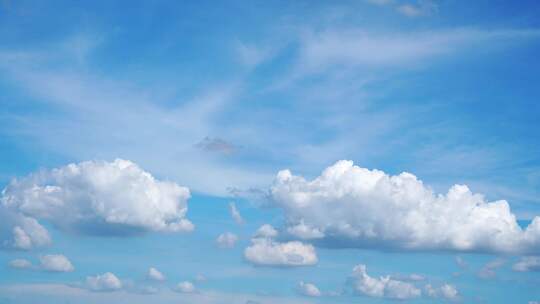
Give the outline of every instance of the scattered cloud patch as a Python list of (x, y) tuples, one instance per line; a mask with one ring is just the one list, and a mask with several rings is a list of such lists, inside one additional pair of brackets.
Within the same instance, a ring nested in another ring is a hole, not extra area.
[(29, 269), (32, 267), (32, 263), (29, 261), (25, 259), (15, 259), (11, 261), (10, 260), (9, 265), (10, 267), (20, 269)]
[(353, 268), (352, 279), (354, 291), (361, 294), (372, 297), (398, 299), (402, 300), (415, 298), (421, 296), (421, 290), (416, 287), (412, 284), (402, 281), (391, 279), (390, 276), (385, 276), (378, 278), (371, 277), (367, 272), (367, 266), (360, 264)]
[(229, 249), (234, 247), (239, 238), (235, 234), (228, 232), (225, 233), (221, 234), (217, 237), (216, 242), (218, 246), (218, 247), (223, 248)]
[(181, 293), (192, 293), (196, 292), (196, 288), (195, 288), (194, 284), (188, 281), (182, 281), (175, 286), (174, 290)]
[(89, 290), (93, 291), (102, 292), (100, 291), (107, 292), (119, 290), (123, 287), (121, 280), (111, 272), (107, 272), (101, 275), (91, 276), (87, 277), (86, 282), (86, 286)]
[(314, 297), (320, 297), (322, 294), (318, 288), (314, 284), (310, 283), (304, 283), (302, 280), (300, 283), (299, 281), (298, 287), (299, 293), (305, 296)]
[(540, 247), (540, 217), (536, 217), (525, 230), (520, 227), (507, 202), (503, 200), (491, 202), (486, 201), (483, 195), (472, 193), (466, 185), (453, 185), (446, 194), (436, 194), (414, 175), (406, 172), (394, 176), (388, 175), (379, 170), (370, 170), (353, 165), (353, 161), (339, 161), (323, 171), (320, 176), (312, 180), (307, 180), (300, 176), (293, 175), (288, 169), (278, 173), (270, 190), (270, 195), (274, 205), (283, 209), (289, 228), (299, 225), (305, 225), (320, 232), (326, 241), (334, 241), (341, 246), (352, 247), (363, 247), (396, 248), (408, 250), (442, 250), (472, 252), (497, 252), (512, 253), (537, 252)]
[(436, 288), (431, 285), (432, 284), (427, 284), (425, 287), (426, 294), (431, 297), (436, 298), (441, 298), (451, 300), (455, 300), (459, 298), (458, 292), (455, 286), (448, 284), (444, 284), (441, 286)]
[(258, 231), (256, 236), (250, 241), (253, 243), (244, 250), (244, 256), (247, 261), (255, 265), (264, 266), (290, 267), (315, 265), (318, 261), (315, 249), (312, 245), (296, 241), (281, 243), (273, 240), (271, 235), (277, 235), (270, 225), (263, 225)]
[(278, 236), (278, 231), (272, 226), (268, 224), (263, 224), (262, 226), (257, 229), (255, 236), (257, 238), (274, 238)]
[(74, 267), (67, 257), (63, 255), (53, 254), (51, 255), (44, 255), (40, 257), (40, 268), (43, 270), (53, 272), (70, 272), (74, 271)]
[(217, 137), (213, 138), (207, 136), (198, 143), (195, 146), (195, 147), (204, 151), (211, 152), (215, 152), (225, 154), (230, 154), (236, 151), (237, 149), (234, 145), (222, 139)]
[(144, 171), (135, 164), (126, 160), (118, 159), (112, 162), (98, 161), (90, 161), (72, 164), (56, 169), (39, 171), (23, 178), (12, 180), (2, 193), (1, 201), (2, 207), (9, 210), (19, 218), (18, 223), (13, 229), (15, 237), (14, 247), (28, 249), (35, 245), (47, 244), (51, 240), (47, 232), (36, 220), (44, 219), (65, 231), (91, 235), (115, 235), (126, 236), (148, 231), (180, 232), (193, 230), (194, 226), (186, 217), (188, 200), (190, 196), (189, 190), (172, 182), (156, 180), (150, 173)]
[(526, 257), (523, 257), (517, 262), (512, 266), (513, 271), (524, 272), (540, 272), (540, 257), (538, 256), (530, 256)]
[(229, 205), (229, 210), (232, 218), (236, 223), (240, 225), (244, 223), (244, 220), (241, 215), (239, 211), (234, 202), (230, 202)]
[(150, 267), (147, 273), (147, 279), (154, 281), (165, 281), (166, 279), (165, 275), (154, 267)]
[(478, 275), (479, 277), (484, 279), (488, 279), (496, 277), (496, 271), (505, 264), (505, 260), (501, 259), (502, 258), (498, 258), (496, 259), (491, 261), (487, 263), (479, 270)]

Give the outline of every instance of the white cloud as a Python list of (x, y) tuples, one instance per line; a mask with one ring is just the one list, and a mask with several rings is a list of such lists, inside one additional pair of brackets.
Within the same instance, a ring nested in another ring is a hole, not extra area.
[(13, 268), (24, 269), (28, 269), (32, 267), (32, 263), (29, 261), (25, 259), (15, 259), (9, 262), (9, 266)]
[(196, 291), (195, 286), (190, 282), (188, 281), (184, 281), (177, 284), (174, 290), (178, 292), (185, 293), (193, 293)]
[(236, 223), (239, 224), (243, 224), (244, 222), (244, 221), (241, 215), (234, 202), (230, 202), (232, 203), (229, 203), (229, 208), (231, 216)]
[(53, 254), (51, 255), (45, 255), (40, 257), (40, 268), (46, 271), (57, 272), (73, 272), (74, 268), (71, 262), (63, 255), (59, 255)]
[(254, 238), (251, 245), (245, 249), (244, 256), (246, 260), (256, 265), (267, 266), (304, 266), (315, 265), (318, 261), (315, 249), (312, 245), (303, 243), (296, 241), (281, 243), (272, 240), (268, 238)]
[(319, 289), (314, 284), (310, 283), (305, 283), (302, 281), (298, 284), (299, 292), (303, 295), (311, 297), (320, 297), (321, 295), (321, 293)]
[(353, 287), (356, 292), (372, 297), (399, 299), (401, 300), (415, 298), (421, 296), (421, 290), (409, 283), (402, 281), (392, 279), (388, 276), (377, 278), (372, 277), (367, 274), (367, 269), (365, 265), (361, 264), (354, 267), (352, 277)]
[(278, 236), (278, 231), (272, 226), (268, 224), (264, 224), (260, 227), (259, 227), (255, 235), (256, 238), (274, 238)]
[(452, 285), (448, 284), (444, 284), (441, 286), (437, 288), (433, 287), (431, 284), (427, 284), (425, 287), (426, 292), (428, 296), (436, 298), (442, 298), (450, 300), (455, 300), (459, 297), (457, 289)]
[(159, 181), (130, 161), (118, 159), (112, 162), (90, 161), (72, 164), (56, 169), (39, 171), (23, 178), (12, 180), (2, 193), (1, 202), (3, 207), (18, 215), (23, 225), (16, 225), (13, 229), (15, 236), (14, 247), (28, 249), (35, 245), (50, 243), (48, 233), (35, 219), (46, 220), (63, 230), (86, 234), (105, 234), (128, 235), (148, 231), (162, 231), (173, 232), (193, 230), (193, 224), (185, 218), (187, 210), (187, 201), (190, 196), (189, 189), (168, 181)]
[(220, 234), (216, 240), (217, 244), (220, 248), (233, 248), (238, 240), (238, 237), (234, 234), (229, 232), (225, 232), (227, 233)]
[(28, 250), (37, 247), (47, 246), (51, 243), (51, 239), (47, 230), (35, 219), (21, 214), (13, 210), (8, 209), (7, 207), (0, 203), (0, 248), (9, 248), (21, 250)]
[[(536, 30), (510, 30), (488, 31), (469, 28), (462, 28), (447, 30), (387, 34), (383, 33), (373, 33), (361, 28), (353, 28), (347, 29), (339, 28), (306, 33), (300, 40), (300, 64), (302, 73), (320, 73), (332, 69), (346, 69), (362, 67), (391, 67), (412, 65), (426, 59), (433, 59), (443, 55), (461, 52), (481, 43), (486, 47), (485, 42), (503, 43), (513, 39), (534, 38), (539, 36), (540, 32)], [(400, 12), (411, 15), (428, 11), (430, 6), (426, 6), (421, 11), (418, 6), (402, 5)]]
[(147, 273), (147, 278), (154, 281), (165, 281), (166, 279), (166, 277), (160, 271), (153, 267), (150, 267)]
[(338, 240), (347, 246), (364, 247), (388, 247), (415, 250), (441, 250), (500, 252), (538, 252), (540, 245), (540, 217), (536, 217), (528, 227), (524, 230), (519, 226), (506, 201), (487, 202), (482, 195), (472, 193), (466, 185), (456, 185), (450, 188), (447, 194), (435, 194), (411, 173), (404, 173), (394, 176), (390, 176), (379, 170), (370, 170), (353, 165), (353, 161), (340, 161), (325, 169), (320, 176), (310, 181), (285, 170), (279, 172), (270, 191), (273, 203), (284, 210), (289, 227), (294, 227), (302, 223), (321, 232), (327, 241)]
[(540, 257), (538, 256), (530, 256), (526, 257), (523, 257), (511, 267), (515, 271), (523, 272), (534, 271), (540, 271)]
[(325, 236), (324, 235), (319, 229), (311, 227), (305, 224), (303, 220), (301, 220), (300, 223), (291, 226), (287, 228), (287, 232), (290, 234), (299, 238), (308, 240), (309, 239), (315, 239), (322, 238)]
[(119, 278), (112, 273), (108, 272), (101, 275), (87, 277), (86, 281), (86, 285), (89, 290), (94, 291), (113, 291), (121, 289), (123, 285)]

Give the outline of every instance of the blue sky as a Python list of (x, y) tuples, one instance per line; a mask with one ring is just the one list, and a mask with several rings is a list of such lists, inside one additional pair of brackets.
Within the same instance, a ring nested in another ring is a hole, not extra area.
[(0, 303), (148, 303), (441, 303), (537, 303), (540, 265), (540, 143), (539, 104), (540, 5), (534, 1), (411, 1), (389, 0), (343, 1), (181, 1), (94, 1), (80, 4), (68, 1), (4, 1), (0, 3), (0, 187), (4, 190), (0, 197)]

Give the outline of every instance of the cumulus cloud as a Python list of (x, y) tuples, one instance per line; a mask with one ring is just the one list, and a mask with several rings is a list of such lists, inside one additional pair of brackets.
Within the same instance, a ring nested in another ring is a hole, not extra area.
[(298, 285), (298, 289), (300, 293), (300, 294), (311, 297), (319, 297), (322, 295), (319, 289), (314, 284), (310, 283), (304, 283), (302, 280)]
[(231, 216), (236, 223), (239, 224), (243, 224), (244, 222), (244, 221), (241, 215), (234, 202), (230, 202), (232, 203), (229, 203), (229, 208)]
[(391, 176), (379, 170), (370, 170), (353, 165), (353, 161), (340, 161), (324, 170), (320, 176), (310, 181), (294, 175), (287, 169), (278, 173), (270, 190), (270, 196), (274, 205), (283, 209), (287, 220), (287, 226), (292, 230), (299, 225), (306, 226), (305, 230), (318, 231), (318, 236), (339, 245), (350, 247), (385, 247), (414, 250), (441, 250), (519, 253), (540, 251), (540, 217), (535, 217), (532, 222), (526, 229), (522, 229), (517, 223), (515, 215), (511, 211), (508, 203), (504, 200), (489, 202), (480, 194), (473, 194), (466, 185), (453, 185), (446, 194), (436, 194), (412, 174), (407, 173)]
[(244, 256), (247, 261), (253, 264), (263, 266), (281, 266), (286, 267), (315, 265), (318, 261), (315, 249), (312, 245), (296, 241), (281, 243), (273, 240), (272, 237), (278, 234), (270, 225), (263, 225), (257, 232), (256, 236), (250, 241), (253, 243), (244, 250)]
[(421, 296), (421, 290), (416, 287), (412, 284), (402, 281), (392, 279), (388, 276), (377, 278), (372, 277), (367, 274), (367, 267), (362, 264), (353, 267), (352, 279), (353, 287), (355, 291), (361, 294), (372, 297), (398, 299), (402, 300), (414, 298)]
[(110, 272), (105, 273), (100, 275), (87, 277), (86, 282), (86, 286), (89, 290), (94, 291), (113, 291), (121, 289), (123, 285), (120, 279)]
[(219, 248), (233, 248), (238, 240), (238, 238), (235, 234), (228, 232), (221, 234), (217, 237), (216, 242)]
[[(23, 178), (12, 180), (2, 193), (1, 206), (12, 214), (13, 239), (10, 244), (15, 248), (27, 249), (50, 242), (50, 238), (46, 230), (36, 220), (46, 220), (63, 230), (85, 234), (104, 235), (129, 235), (149, 231), (179, 232), (193, 230), (193, 224), (186, 219), (187, 201), (190, 196), (189, 190), (172, 182), (156, 180), (152, 175), (144, 171), (135, 164), (126, 160), (118, 159), (112, 162), (90, 161), (68, 165), (60, 168), (40, 171)], [(6, 240), (3, 245), (9, 244)]]
[(278, 231), (272, 226), (268, 224), (264, 224), (258, 229), (255, 235), (256, 238), (274, 238), (278, 236)]
[(540, 257), (538, 256), (531, 256), (527, 257), (523, 257), (511, 267), (514, 271), (525, 272), (533, 271), (540, 272)]
[(71, 272), (75, 269), (72, 264), (67, 257), (63, 255), (55, 254), (49, 255), (44, 255), (40, 257), (40, 268), (46, 271), (55, 272)]
[(20, 269), (28, 269), (32, 267), (32, 263), (29, 261), (25, 259), (15, 259), (11, 261), (10, 260), (9, 265), (10, 267)]
[(455, 286), (448, 284), (444, 284), (441, 286), (436, 288), (431, 285), (432, 284), (427, 284), (425, 287), (426, 293), (428, 296), (436, 298), (441, 298), (450, 300), (454, 300), (458, 299), (458, 292)]
[(48, 246), (51, 242), (51, 238), (48, 232), (37, 220), (7, 208), (0, 202), (0, 248), (8, 249), (27, 250), (37, 247)]
[(194, 284), (188, 281), (184, 281), (179, 283), (175, 286), (174, 290), (181, 293), (194, 293), (196, 290)]
[(158, 281), (165, 281), (166, 279), (166, 277), (160, 271), (153, 267), (150, 267), (147, 273), (147, 277), (149, 280)]

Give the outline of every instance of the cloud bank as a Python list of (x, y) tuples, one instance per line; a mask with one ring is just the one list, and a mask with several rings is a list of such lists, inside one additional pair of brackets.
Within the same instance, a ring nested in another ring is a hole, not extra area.
[(298, 237), (305, 239), (321, 238), (335, 246), (348, 247), (371, 247), (413, 250), (439, 250), (508, 253), (540, 252), (540, 217), (535, 217), (526, 230), (520, 227), (507, 201), (502, 200), (489, 202), (480, 194), (473, 194), (466, 185), (453, 185), (446, 194), (436, 194), (413, 175), (405, 172), (394, 176), (389, 175), (379, 170), (370, 170), (353, 165), (353, 161), (340, 161), (325, 169), (320, 176), (310, 181), (300, 176), (293, 175), (288, 169), (278, 173), (270, 190), (270, 196), (273, 204), (283, 209), (287, 219), (288, 231)]

